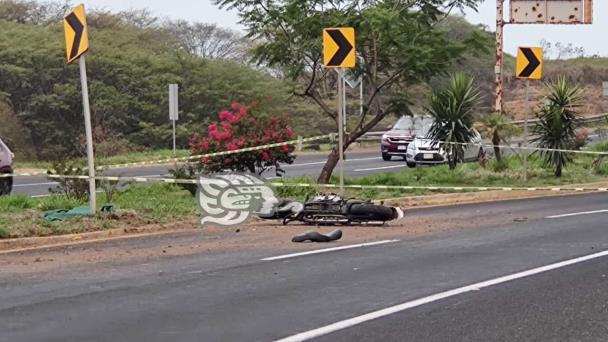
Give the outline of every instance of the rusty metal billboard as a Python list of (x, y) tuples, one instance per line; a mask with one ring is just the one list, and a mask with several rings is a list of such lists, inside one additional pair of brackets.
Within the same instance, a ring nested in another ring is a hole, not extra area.
[(593, 9), (592, 0), (510, 0), (510, 23), (517, 24), (592, 24), (592, 19)]

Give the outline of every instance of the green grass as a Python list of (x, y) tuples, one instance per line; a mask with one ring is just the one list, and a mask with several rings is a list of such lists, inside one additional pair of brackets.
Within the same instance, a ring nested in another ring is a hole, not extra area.
[[(528, 160), (528, 180), (523, 182), (523, 160), (515, 154), (503, 159), (500, 163), (494, 160), (489, 161), (484, 167), (477, 163), (471, 163), (459, 164), (455, 170), (449, 170), (447, 165), (409, 169), (405, 168), (398, 171), (377, 174), (364, 177), (345, 177), (345, 185), (370, 185), (414, 186), (472, 187), (547, 187), (561, 185), (567, 185), (608, 180), (608, 158), (600, 158), (590, 155), (576, 155), (573, 162), (566, 167), (561, 178), (554, 177), (552, 168), (545, 166), (541, 157), (537, 154), (532, 154)], [(458, 192), (454, 190), (442, 189), (437, 190), (421, 189), (382, 189), (364, 188), (363, 190), (351, 189), (346, 189), (345, 196), (366, 199), (376, 199), (439, 193), (445, 193)], [(323, 188), (319, 186), (310, 188), (298, 187), (279, 187), (278, 191), (281, 196), (296, 199), (301, 199), (318, 191), (323, 192)], [(286, 183), (304, 183), (315, 184), (314, 179), (299, 177), (282, 181)], [(593, 146), (595, 151), (608, 151), (608, 143)], [(331, 180), (331, 184), (338, 184), (338, 177), (334, 175)], [(337, 188), (325, 189), (325, 192), (337, 192)]]
[[(47, 222), (41, 217), (44, 211), (59, 209), (69, 209), (87, 205), (87, 201), (71, 199), (64, 196), (52, 196), (44, 198), (33, 198), (25, 196), (0, 196), (0, 238), (10, 238), (34, 236), (43, 236), (75, 233), (117, 228), (131, 228), (151, 224), (161, 224), (190, 219), (193, 223), (200, 212), (195, 200), (188, 192), (170, 184), (155, 184), (147, 186), (132, 186), (121, 193), (115, 194), (114, 204), (115, 212), (109, 215), (100, 213), (94, 217), (88, 217), (60, 222)], [(100, 194), (98, 198), (99, 208), (105, 203), (105, 194)]]
[[(24, 211), (28, 209), (35, 208), (37, 204), (36, 200), (29, 196), (19, 195), (15, 195), (11, 196), (0, 196), (0, 212), (6, 213), (9, 212), (20, 212)], [(0, 223), (1, 226), (1, 220)]]
[[(117, 195), (115, 204), (118, 209), (129, 210), (145, 213), (149, 217), (157, 221), (166, 222), (178, 218), (199, 213), (200, 210), (197, 205), (194, 198), (186, 191), (175, 185), (169, 184), (156, 184), (149, 186), (132, 186), (126, 191)], [(99, 200), (102, 204), (105, 196), (101, 195)]]

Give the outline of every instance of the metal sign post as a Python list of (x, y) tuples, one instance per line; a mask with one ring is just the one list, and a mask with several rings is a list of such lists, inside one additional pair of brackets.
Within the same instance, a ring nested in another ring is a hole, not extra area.
[(172, 122), (173, 134), (173, 151), (174, 157), (176, 154), (176, 122), (178, 119), (179, 108), (178, 99), (178, 93), (179, 89), (177, 84), (169, 84), (169, 115)]
[[(529, 80), (526, 80), (525, 101), (526, 105), (525, 106), (524, 129), (524, 147), (527, 147), (528, 143), (528, 119), (529, 111), (531, 110), (529, 102)], [(523, 163), (524, 169), (524, 174), (523, 176), (524, 182), (527, 182), (528, 164), (527, 166), (528, 156), (528, 150), (524, 148), (524, 159)]]
[(347, 126), (346, 107), (346, 83), (343, 77), (342, 82), (342, 107), (343, 119), (344, 131), (346, 132), (348, 131)]
[(92, 135), (92, 130), (90, 110), (89, 100), (88, 85), (86, 67), (86, 60), (84, 55), (82, 55), (79, 60), (81, 82), (84, 114), (87, 150), (87, 155), (89, 179), (89, 207), (91, 215), (96, 213), (96, 188), (95, 177), (94, 154)]
[(340, 70), (336, 70), (338, 77), (338, 94), (337, 98), (338, 104), (338, 135), (339, 163), (340, 195), (344, 197), (344, 132), (344, 114), (343, 107), (344, 97), (343, 99), (344, 91), (343, 93), (344, 84), (342, 74)]
[(96, 191), (95, 176), (94, 155), (90, 109), (87, 77), (85, 53), (89, 50), (88, 29), (84, 5), (80, 5), (64, 17), (64, 28), (66, 47), (66, 55), (68, 64), (73, 62), (79, 58), (79, 63), (82, 94), (83, 108), (87, 149), (87, 153), (89, 189), (89, 205), (90, 213), (94, 215), (96, 212)]
[[(528, 143), (528, 117), (529, 113), (532, 109), (529, 102), (529, 80), (539, 80), (542, 78), (543, 62), (543, 49), (539, 47), (519, 47), (516, 62), (516, 77), (520, 79), (526, 79), (525, 101), (526, 105), (524, 123), (524, 146), (527, 147)], [(525, 183), (527, 181), (528, 165), (527, 161), (528, 157), (528, 150), (524, 150), (524, 158), (523, 163), (524, 173), (523, 178)]]
[(323, 30), (323, 64), (328, 68), (336, 68), (337, 76), (337, 91), (338, 139), (340, 191), (340, 195), (344, 197), (344, 146), (345, 106), (345, 83), (342, 68), (354, 68), (356, 64), (355, 43), (355, 32), (353, 27), (346, 27), (344, 28), (327, 28)]
[(360, 116), (364, 115), (363, 114), (363, 80), (361, 77), (361, 81), (359, 85), (360, 87)]

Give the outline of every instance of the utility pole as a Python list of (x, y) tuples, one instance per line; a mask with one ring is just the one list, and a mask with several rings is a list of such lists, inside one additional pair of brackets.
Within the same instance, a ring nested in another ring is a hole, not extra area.
[(499, 113), (503, 113), (503, 79), (502, 75), (503, 71), (503, 40), (504, 18), (503, 14), (504, 8), (504, 0), (496, 0), (496, 52), (495, 75), (495, 103), (494, 110)]

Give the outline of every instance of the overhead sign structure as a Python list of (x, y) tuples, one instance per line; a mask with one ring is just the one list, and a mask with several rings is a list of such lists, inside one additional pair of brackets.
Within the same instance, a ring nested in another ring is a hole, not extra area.
[(523, 24), (591, 24), (593, 21), (593, 0), (545, 0), (541, 1), (537, 0), (510, 0), (510, 23)]
[(543, 49), (540, 47), (519, 47), (518, 50), (516, 65), (516, 77), (519, 78), (533, 80), (538, 80), (542, 78), (543, 56)]
[(71, 63), (89, 50), (88, 31), (84, 6), (85, 5), (81, 5), (76, 8), (64, 18), (64, 24), (67, 58), (67, 62)]
[(348, 27), (344, 28), (327, 28), (323, 30), (323, 59), (325, 67), (334, 68), (353, 68), (356, 66), (355, 31), (353, 27)]

